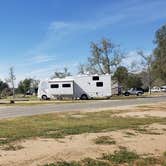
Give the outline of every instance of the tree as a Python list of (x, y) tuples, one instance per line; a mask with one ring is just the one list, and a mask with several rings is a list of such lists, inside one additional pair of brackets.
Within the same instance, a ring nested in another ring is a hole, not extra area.
[(142, 88), (146, 90), (147, 91), (149, 91), (149, 80), (147, 71), (144, 70), (139, 73), (138, 74), (138, 75), (141, 79), (143, 86), (142, 84)]
[(154, 51), (154, 56), (155, 56), (154, 58), (153, 67), (155, 74), (156, 77), (162, 79), (166, 84), (166, 24), (164, 25), (158, 30), (157, 31), (155, 35), (155, 41), (156, 47)]
[(0, 80), (0, 99), (2, 96), (6, 96), (10, 90), (9, 85), (7, 83)]
[(33, 80), (31, 78), (28, 78), (24, 79), (25, 80), (19, 82), (18, 86), (17, 90), (18, 88), (18, 92), (24, 94), (25, 96), (27, 92), (30, 91), (32, 83)]
[(124, 87), (126, 86), (126, 81), (128, 77), (128, 72), (127, 68), (123, 66), (119, 66), (115, 72), (113, 76), (114, 79), (118, 81), (118, 84)]
[(124, 89), (135, 88), (140, 88), (142, 85), (141, 76), (140, 78), (139, 74), (137, 74), (129, 73), (127, 68), (123, 66), (119, 66), (115, 72), (113, 76), (113, 79), (117, 80), (119, 85), (122, 86), (123, 86)]
[[(113, 73), (114, 68), (117, 68), (120, 64), (124, 56), (120, 50), (119, 46), (116, 45), (107, 39), (103, 39), (99, 44), (92, 42), (90, 46), (91, 50), (91, 55), (88, 59), (88, 64), (85, 64), (84, 67), (80, 65), (81, 73), (98, 74), (109, 74)], [(80, 70), (79, 71), (80, 73)]]
[(111, 74), (114, 67), (116, 69), (120, 64), (121, 63), (123, 58), (124, 58), (124, 54), (121, 52), (120, 47), (107, 39), (103, 39), (101, 42), (101, 48), (102, 56), (102, 60), (103, 66), (105, 73), (106, 75), (106, 73)]
[(38, 87), (40, 81), (35, 79), (31, 79), (31, 87), (33, 91), (34, 93), (35, 91), (35, 95), (37, 95)]
[(71, 74), (66, 67), (65, 67), (62, 72), (58, 71), (55, 71), (53, 76), (51, 77), (52, 79), (55, 78), (64, 78), (68, 76), (71, 76)]
[(152, 66), (153, 58), (153, 54), (146, 54), (141, 50), (137, 52), (139, 56), (140, 55), (141, 56), (143, 61), (142, 60), (142, 65), (143, 65), (145, 72), (146, 70), (147, 75), (147, 79), (148, 83), (149, 92), (151, 95), (151, 89), (153, 80), (152, 77)]
[(138, 75), (130, 73), (128, 76), (126, 83), (127, 88), (140, 88), (142, 86), (142, 82), (140, 77)]
[(13, 96), (13, 99), (15, 99), (15, 85), (14, 81), (16, 80), (16, 77), (14, 73), (14, 68), (12, 67), (10, 67), (9, 72), (9, 79), (8, 77), (7, 82), (11, 83)]

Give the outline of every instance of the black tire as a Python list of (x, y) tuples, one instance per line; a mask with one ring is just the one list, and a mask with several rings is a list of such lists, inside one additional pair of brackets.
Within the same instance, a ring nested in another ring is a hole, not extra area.
[(110, 100), (112, 97), (113, 96), (110, 96), (106, 97), (106, 99)]
[(86, 94), (82, 94), (80, 98), (82, 100), (88, 100), (88, 96)]
[(129, 96), (131, 94), (129, 92), (125, 92), (124, 94), (125, 96)]
[(143, 94), (141, 93), (137, 93), (137, 96), (141, 96)]
[(48, 100), (48, 97), (46, 95), (42, 95), (42, 100)]

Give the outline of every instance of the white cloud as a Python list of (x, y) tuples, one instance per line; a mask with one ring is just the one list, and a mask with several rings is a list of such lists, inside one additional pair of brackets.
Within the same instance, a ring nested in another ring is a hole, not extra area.
[(52, 56), (41, 54), (40, 55), (36, 55), (31, 57), (29, 60), (30, 61), (33, 63), (42, 63), (49, 62), (55, 60), (55, 56)]
[[(122, 65), (127, 67), (129, 70), (130, 71), (134, 72), (138, 72), (142, 70), (144, 68), (143, 61), (142, 57), (139, 55), (138, 56), (138, 52), (137, 54), (138, 50), (134, 50), (132, 51), (131, 51), (126, 54), (126, 58), (123, 59), (122, 64)], [(151, 54), (150, 53), (150, 51), (143, 52), (147, 55)]]

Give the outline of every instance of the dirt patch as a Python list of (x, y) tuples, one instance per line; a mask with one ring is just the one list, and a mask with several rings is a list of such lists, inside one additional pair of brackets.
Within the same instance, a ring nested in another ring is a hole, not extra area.
[(136, 111), (132, 112), (133, 111), (129, 112), (122, 113), (116, 114), (114, 114), (114, 116), (127, 117), (136, 117), (141, 118), (149, 116), (153, 117), (157, 117), (164, 118), (166, 117), (166, 111), (146, 111), (134, 112)]
[(164, 103), (162, 102), (163, 103), (150, 104), (135, 106), (137, 105), (133, 106), (127, 106), (114, 108), (113, 111), (114, 112), (113, 116), (130, 117), (134, 117), (143, 118), (148, 116), (155, 117), (165, 118), (166, 116), (166, 106), (164, 101)]
[(0, 158), (0, 164), (7, 165), (14, 165), (12, 166), (19, 165), (32, 165), (36, 166), (36, 165), (45, 163), (53, 161), (60, 159), (67, 160), (79, 160), (91, 156), (91, 158), (99, 157), (101, 153), (112, 152), (117, 148), (114, 146), (104, 146), (106, 145), (99, 146), (93, 143), (92, 139), (96, 138), (96, 134), (81, 134), (83, 135), (70, 136), (63, 139), (56, 140), (52, 139), (41, 139), (39, 138), (35, 140), (28, 140), (20, 144), (25, 148), (18, 151), (12, 152), (14, 151), (8, 151), (0, 150), (1, 157)]
[(166, 130), (166, 125), (160, 124), (155, 124), (157, 123), (153, 124), (147, 127), (150, 129), (153, 130), (163, 131)]
[[(77, 161), (89, 157), (93, 158), (100, 157), (104, 153), (112, 153), (120, 147), (127, 147), (130, 151), (135, 151), (139, 154), (149, 154), (159, 156), (166, 150), (166, 144), (165, 142), (166, 138), (166, 134), (159, 135), (155, 135), (151, 134), (150, 135), (138, 133), (133, 130), (119, 130), (121, 131), (116, 131), (104, 133), (99, 133), (83, 134), (79, 135), (69, 136), (63, 139), (57, 139), (59, 140), (51, 139), (41, 139), (39, 138), (31, 140), (27, 140), (19, 144), (25, 148), (17, 151), (6, 151), (1, 149), (0, 152), (1, 157), (0, 158), (0, 165), (13, 166), (26, 166), (24, 165), (33, 166), (40, 165), (48, 163), (57, 161), (62, 159), (68, 161), (75, 160)], [(106, 145), (101, 145), (103, 144), (98, 145), (94, 143), (94, 139), (102, 136), (108, 136), (116, 140), (116, 144)], [(164, 125), (161, 126), (157, 124), (148, 126), (152, 128), (158, 130), (165, 128), (166, 126)], [(131, 135), (128, 133), (133, 133)]]

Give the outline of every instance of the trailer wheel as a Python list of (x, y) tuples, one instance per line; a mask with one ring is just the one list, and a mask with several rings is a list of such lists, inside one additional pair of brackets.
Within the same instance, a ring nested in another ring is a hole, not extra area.
[(46, 95), (42, 95), (42, 100), (47, 100), (48, 99)]
[(80, 98), (82, 100), (87, 100), (88, 98), (89, 97), (85, 94), (82, 94)]
[(141, 96), (143, 94), (139, 92), (138, 91), (137, 96)]
[(129, 92), (125, 92), (124, 94), (125, 96), (129, 96), (131, 94)]

